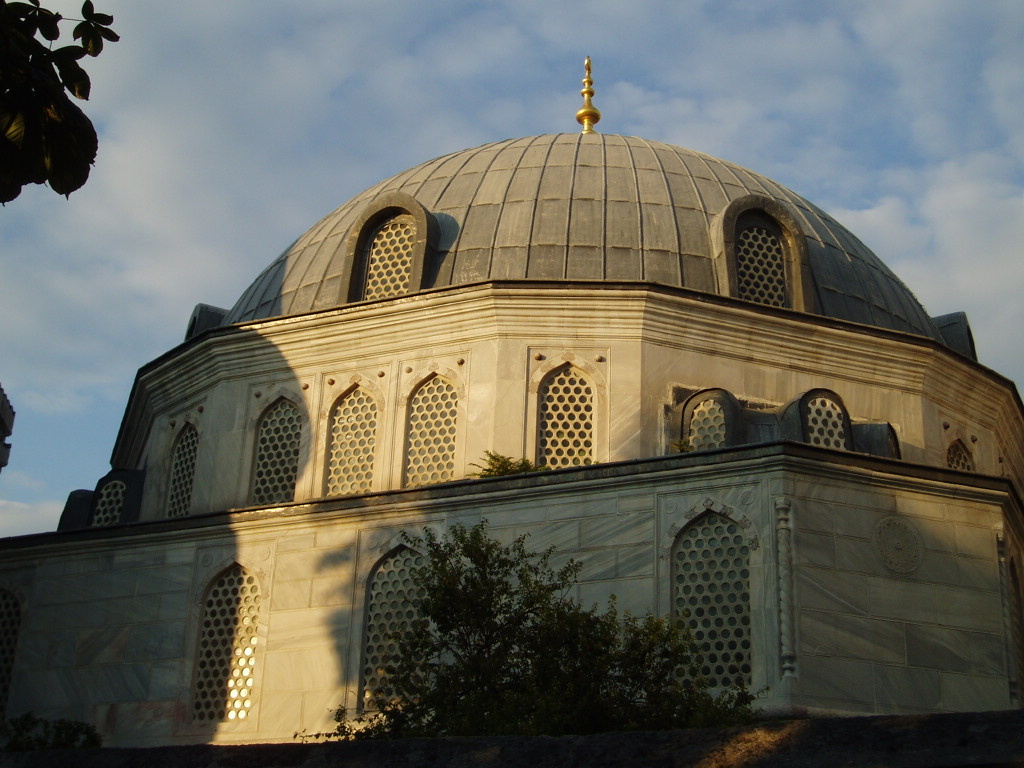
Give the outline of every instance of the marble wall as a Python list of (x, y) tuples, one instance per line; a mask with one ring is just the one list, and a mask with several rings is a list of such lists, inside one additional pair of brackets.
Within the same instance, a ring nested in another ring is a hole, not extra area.
[[(330, 729), (333, 708), (357, 705), (368, 581), (376, 564), (409, 534), (487, 519), (494, 535), (505, 541), (527, 532), (531, 549), (555, 548), (558, 563), (572, 556), (583, 563), (576, 595), (587, 605), (604, 604), (614, 594), (621, 610), (672, 612), (672, 544), (685, 527), (711, 511), (734, 521), (750, 554), (751, 683), (768, 709), (846, 712), (926, 712), (1010, 708), (1007, 656), (1010, 648), (996, 542), (1012, 499), (1006, 482), (990, 480), (970, 488), (911, 465), (798, 445), (779, 444), (489, 480), (470, 480), (422, 489), (110, 529), (46, 534), (1, 544), (0, 586), (15, 591), (24, 604), (9, 701), (9, 714), (31, 710), (44, 717), (69, 717), (96, 723), (112, 746), (205, 742), (289, 741), (296, 731)], [(261, 590), (252, 717), (210, 726), (193, 723), (191, 706), (202, 606), (208, 583), (235, 561), (257, 577)]]

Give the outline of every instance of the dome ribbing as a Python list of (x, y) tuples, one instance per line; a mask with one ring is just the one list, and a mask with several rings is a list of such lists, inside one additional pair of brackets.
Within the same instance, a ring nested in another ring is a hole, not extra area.
[(353, 267), (349, 240), (376, 199), (393, 192), (411, 196), (431, 214), (438, 227), (435, 249), (424, 271), (423, 290), (487, 280), (595, 280), (647, 282), (722, 294), (720, 260), (714, 241), (716, 221), (733, 202), (752, 195), (775, 202), (790, 213), (806, 246), (807, 304), (817, 314), (942, 339), (938, 329), (906, 286), (853, 234), (807, 200), (762, 175), (711, 156), (656, 141), (605, 134), (554, 134), (502, 141), (440, 157), (378, 183), (322, 219), (265, 270), (226, 315), (226, 324), (334, 308), (349, 301), (342, 289)]

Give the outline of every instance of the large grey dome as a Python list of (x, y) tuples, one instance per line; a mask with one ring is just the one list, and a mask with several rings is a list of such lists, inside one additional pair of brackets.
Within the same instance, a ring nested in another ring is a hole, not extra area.
[(795, 225), (805, 262), (802, 267), (806, 309), (817, 314), (942, 339), (939, 330), (906, 286), (850, 232), (810, 202), (764, 176), (714, 157), (656, 141), (605, 134), (554, 134), (508, 140), (450, 154), (405, 171), (375, 185), (322, 219), (280, 256), (248, 288), (225, 318), (226, 324), (333, 308), (350, 300), (344, 289), (353, 266), (349, 243), (376, 199), (396, 192), (410, 197), (423, 206), (437, 224), (436, 245), (419, 290), (490, 280), (554, 280), (641, 281), (722, 294), (718, 248), (715, 242), (716, 222), (736, 201), (753, 196), (776, 203)]

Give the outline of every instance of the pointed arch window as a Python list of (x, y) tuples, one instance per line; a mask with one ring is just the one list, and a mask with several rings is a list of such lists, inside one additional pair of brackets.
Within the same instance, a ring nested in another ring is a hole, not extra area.
[(200, 637), (197, 647), (192, 708), (193, 721), (210, 723), (245, 719), (254, 713), (257, 650), (261, 603), (260, 585), (255, 576), (238, 563), (234, 563), (215, 577), (208, 587), (203, 599)]
[(538, 390), (538, 419), (537, 464), (554, 468), (568, 467), (593, 464), (594, 458), (594, 410), (595, 388), (584, 372), (571, 365), (565, 365), (550, 372), (542, 381)]
[(388, 699), (386, 667), (398, 651), (398, 637), (412, 629), (421, 617), (420, 604), (424, 596), (423, 590), (415, 584), (411, 576), (413, 571), (425, 563), (424, 556), (409, 547), (401, 546), (381, 559), (373, 572), (368, 584), (366, 619), (361, 677), (362, 704), (364, 708), (381, 698)]
[(91, 522), (91, 527), (102, 527), (114, 525), (121, 521), (127, 490), (126, 484), (120, 480), (114, 480), (104, 484), (97, 495)]
[(186, 423), (180, 431), (173, 447), (166, 513), (169, 518), (183, 517), (188, 515), (191, 507), (199, 436), (198, 431), (192, 424)]
[(14, 593), (6, 589), (0, 589), (0, 721), (4, 718), (11, 683), (17, 644), (20, 632), (22, 616), (21, 603)]
[(265, 410), (259, 421), (257, 432), (251, 497), (254, 504), (271, 504), (293, 501), (298, 473), (302, 432), (305, 419), (299, 408), (289, 400), (282, 398)]
[(371, 394), (363, 387), (356, 387), (338, 399), (331, 412), (328, 451), (328, 461), (325, 492), (327, 496), (362, 493), (372, 490), (373, 472), (376, 445), (377, 415), (377, 404)]
[(716, 687), (751, 684), (752, 654), (750, 592), (750, 551), (738, 525), (727, 517), (714, 511), (709, 511), (688, 524), (676, 537), (672, 550), (673, 611), (676, 617), (688, 625), (703, 654), (704, 665), (701, 673)]
[(948, 446), (946, 458), (947, 467), (956, 470), (971, 472), (975, 472), (975, 465), (973, 457), (970, 451), (962, 441), (957, 439)]
[(405, 486), (413, 487), (452, 480), (455, 475), (455, 457), (457, 430), (458, 394), (454, 386), (442, 376), (432, 376), (419, 386), (409, 399), (405, 464)]

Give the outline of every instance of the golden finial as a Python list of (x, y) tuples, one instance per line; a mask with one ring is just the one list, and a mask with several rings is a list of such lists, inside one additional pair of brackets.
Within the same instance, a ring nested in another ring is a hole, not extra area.
[(576, 119), (583, 127), (582, 134), (595, 133), (594, 126), (601, 118), (601, 113), (592, 103), (592, 98), (594, 94), (593, 83), (591, 76), (591, 60), (588, 55), (585, 59), (585, 77), (582, 82), (585, 87), (581, 90), (581, 94), (584, 98), (584, 106), (576, 113)]

